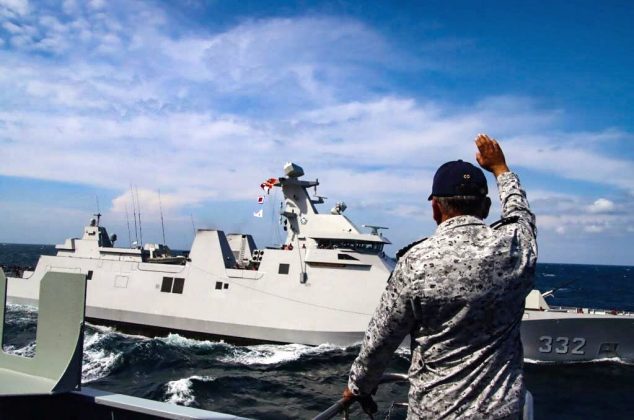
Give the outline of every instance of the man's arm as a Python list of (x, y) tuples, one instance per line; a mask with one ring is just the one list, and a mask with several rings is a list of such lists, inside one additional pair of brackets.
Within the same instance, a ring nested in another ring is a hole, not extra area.
[(497, 141), (484, 134), (479, 134), (476, 138), (476, 144), (478, 148), (478, 152), (475, 157), (482, 168), (494, 174), (496, 178), (498, 185), (502, 207), (502, 217), (506, 218), (515, 216), (519, 218), (519, 222), (529, 236), (534, 240), (536, 236), (535, 217), (531, 210), (525, 192), (521, 187), (518, 176), (510, 171), (506, 163), (504, 155)]
[(397, 265), (376, 309), (370, 322), (359, 354), (352, 366), (349, 379), (348, 388), (344, 393), (344, 397), (370, 394), (377, 385), (394, 352), (413, 327), (414, 321), (409, 296), (409, 290), (402, 267), (406, 260)]

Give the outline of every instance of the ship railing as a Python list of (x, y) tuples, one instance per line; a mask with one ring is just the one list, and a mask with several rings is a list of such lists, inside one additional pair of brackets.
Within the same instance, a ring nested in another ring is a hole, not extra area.
[[(345, 399), (342, 398), (327, 409), (312, 419), (315, 420), (328, 420), (333, 418), (343, 412), (346, 419), (347, 417), (347, 411), (350, 403), (346, 403)], [(388, 383), (400, 382), (404, 382), (408, 380), (408, 376), (406, 374), (392, 373), (384, 373), (379, 382), (379, 386)], [(406, 405), (405, 403), (399, 404), (398, 405)]]
[[(342, 413), (343, 413), (345, 419), (348, 419), (348, 409), (352, 403), (344, 401), (346, 400), (342, 398), (327, 409), (316, 416), (312, 420), (329, 420)], [(522, 416), (522, 420), (534, 420), (534, 402), (532, 394), (527, 389), (526, 393)], [(379, 386), (389, 383), (402, 382), (408, 381), (408, 377), (406, 374), (394, 373), (385, 373), (381, 378), (379, 382)], [(393, 402), (386, 418), (389, 418), (392, 407), (408, 407), (408, 403), (399, 403)], [(373, 419), (372, 415), (368, 414), (369, 417)]]

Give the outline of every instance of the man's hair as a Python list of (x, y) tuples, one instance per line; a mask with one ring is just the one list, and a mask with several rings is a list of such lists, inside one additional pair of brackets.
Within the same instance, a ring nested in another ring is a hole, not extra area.
[(487, 197), (481, 196), (461, 196), (439, 197), (435, 196), (434, 198), (438, 201), (445, 211), (445, 212), (458, 215), (469, 215), (479, 217), (486, 217), (487, 204)]

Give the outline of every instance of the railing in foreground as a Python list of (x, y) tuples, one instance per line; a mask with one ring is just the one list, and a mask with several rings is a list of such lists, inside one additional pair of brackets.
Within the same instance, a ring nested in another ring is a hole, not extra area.
[[(313, 420), (327, 420), (331, 419), (340, 413), (344, 412), (347, 408), (343, 398), (342, 398), (326, 410), (316, 416)], [(389, 373), (384, 374), (379, 382), (379, 385), (396, 382), (403, 382), (408, 380), (407, 374)]]
[[(326, 410), (316, 416), (313, 420), (329, 420), (341, 413), (346, 413), (346, 419), (347, 417), (346, 408), (343, 397)], [(532, 394), (527, 389), (525, 403), (523, 409), (523, 420), (534, 420), (534, 412), (533, 405), (534, 403)], [(379, 382), (379, 385), (390, 383), (407, 381), (408, 379), (407, 374), (391, 373), (384, 374)]]

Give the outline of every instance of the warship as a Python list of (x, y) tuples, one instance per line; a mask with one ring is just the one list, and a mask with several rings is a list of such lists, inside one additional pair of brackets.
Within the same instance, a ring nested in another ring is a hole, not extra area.
[(345, 203), (338, 203), (329, 214), (319, 214), (315, 206), (324, 202), (323, 197), (312, 198), (307, 191), (319, 185), (318, 181), (302, 181), (303, 169), (291, 163), (285, 166), (286, 176), (265, 181), (263, 188), (281, 188), (285, 198), (280, 211), (287, 236), (283, 246), (257, 248), (253, 236), (246, 234), (225, 234), (222, 230), (198, 229), (187, 258), (172, 258), (165, 247), (151, 245), (138, 248), (117, 247), (97, 218), (84, 228), (83, 237), (68, 239), (57, 247), (57, 256), (41, 256), (33, 272), (25, 271), (20, 278), (9, 278), (8, 291), (9, 303), (36, 304), (40, 280), (47, 271), (82, 273), (87, 277), (86, 317), (91, 322), (112, 324), (143, 331), (149, 328), (191, 335), (201, 334), (231, 338), (236, 342), (298, 343), (316, 345), (326, 342), (341, 345), (357, 342), (361, 339), (378, 299), (395, 264), (382, 250), (389, 240), (381, 235), (379, 227), (372, 227), (372, 232), (364, 233), (344, 215)]
[[(57, 256), (41, 256), (35, 268), (8, 279), (8, 302), (37, 305), (40, 281), (48, 271), (85, 274), (87, 287), (86, 317), (91, 322), (116, 325), (123, 329), (147, 334), (173, 332), (185, 335), (218, 337), (238, 343), (285, 343), (350, 345), (361, 341), (371, 316), (395, 266), (395, 260), (386, 255), (383, 248), (391, 242), (381, 232), (382, 226), (366, 226), (371, 232), (365, 233), (343, 214), (346, 209), (345, 203), (339, 201), (329, 213), (319, 213), (315, 205), (324, 204), (324, 198), (310, 195), (309, 190), (318, 186), (320, 182), (302, 180), (305, 171), (299, 166), (290, 162), (284, 166), (285, 177), (267, 179), (261, 186), (265, 190), (281, 188), (284, 198), (280, 212), (286, 236), (284, 244), (278, 247), (258, 248), (250, 234), (225, 234), (222, 230), (198, 229), (188, 256), (173, 256), (166, 246), (153, 244), (133, 248), (117, 247), (98, 217), (85, 226), (82, 238), (71, 238), (57, 246)], [(528, 295), (521, 329), (525, 358), (538, 361), (583, 361), (615, 357), (634, 361), (634, 314), (583, 308), (551, 308), (537, 289)]]

